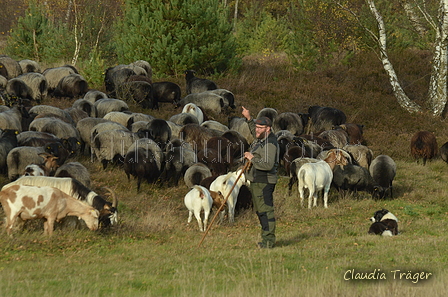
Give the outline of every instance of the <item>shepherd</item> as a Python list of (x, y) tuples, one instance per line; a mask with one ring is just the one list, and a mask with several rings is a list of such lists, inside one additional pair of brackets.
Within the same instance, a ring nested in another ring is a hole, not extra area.
[(278, 179), (277, 174), (279, 159), (279, 147), (276, 135), (271, 131), (272, 122), (269, 118), (263, 116), (253, 120), (248, 109), (242, 106), (242, 114), (245, 118), (251, 132), (255, 139), (250, 148), (250, 151), (244, 153), (244, 157), (251, 162), (252, 165), (248, 171), (247, 178), (250, 182), (250, 190), (252, 195), (253, 203), (261, 225), (261, 237), (262, 241), (257, 243), (259, 248), (273, 248), (276, 241), (276, 237), (275, 233), (276, 225), (274, 210), (273, 194)]

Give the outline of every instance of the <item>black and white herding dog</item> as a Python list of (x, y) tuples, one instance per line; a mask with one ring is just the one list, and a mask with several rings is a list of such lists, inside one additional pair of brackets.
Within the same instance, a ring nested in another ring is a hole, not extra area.
[(369, 234), (379, 234), (383, 236), (392, 236), (398, 234), (398, 220), (394, 214), (385, 209), (383, 209), (375, 212), (373, 217), (369, 218), (373, 222), (369, 229)]

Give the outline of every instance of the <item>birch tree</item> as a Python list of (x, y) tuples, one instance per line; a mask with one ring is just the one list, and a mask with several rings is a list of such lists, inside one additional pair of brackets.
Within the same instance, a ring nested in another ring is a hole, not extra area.
[[(424, 34), (424, 26), (420, 23), (416, 24), (417, 19), (420, 22), (423, 18), (435, 32), (435, 39), (433, 45), (433, 59), (431, 76), (425, 106), (420, 106), (409, 98), (401, 86), (398, 77), (388, 56), (386, 29), (383, 18), (375, 4), (375, 0), (366, 0), (370, 10), (376, 21), (377, 27), (377, 33), (365, 28), (366, 30), (376, 42), (379, 48), (379, 57), (388, 76), (395, 96), (401, 107), (411, 113), (427, 111), (435, 116), (443, 116), (447, 105), (447, 83), (448, 59), (448, 0), (439, 0), (438, 17), (435, 21), (427, 10), (416, 1), (412, 0), (415, 8), (414, 10), (406, 0), (403, 6), (414, 27), (417, 26), (418, 34)], [(421, 14), (421, 18), (416, 15), (416, 10)]]

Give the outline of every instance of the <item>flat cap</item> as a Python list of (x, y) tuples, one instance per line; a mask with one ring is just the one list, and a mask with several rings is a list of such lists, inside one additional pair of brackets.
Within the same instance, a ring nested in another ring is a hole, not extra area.
[(272, 121), (267, 117), (263, 116), (261, 117), (256, 119), (255, 122), (256, 125), (268, 126), (271, 127), (272, 125)]

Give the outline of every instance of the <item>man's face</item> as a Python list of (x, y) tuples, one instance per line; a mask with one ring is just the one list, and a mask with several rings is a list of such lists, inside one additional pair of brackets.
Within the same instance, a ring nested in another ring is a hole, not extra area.
[(268, 135), (270, 131), (270, 127), (268, 126), (256, 125), (256, 138), (259, 139), (263, 139)]

